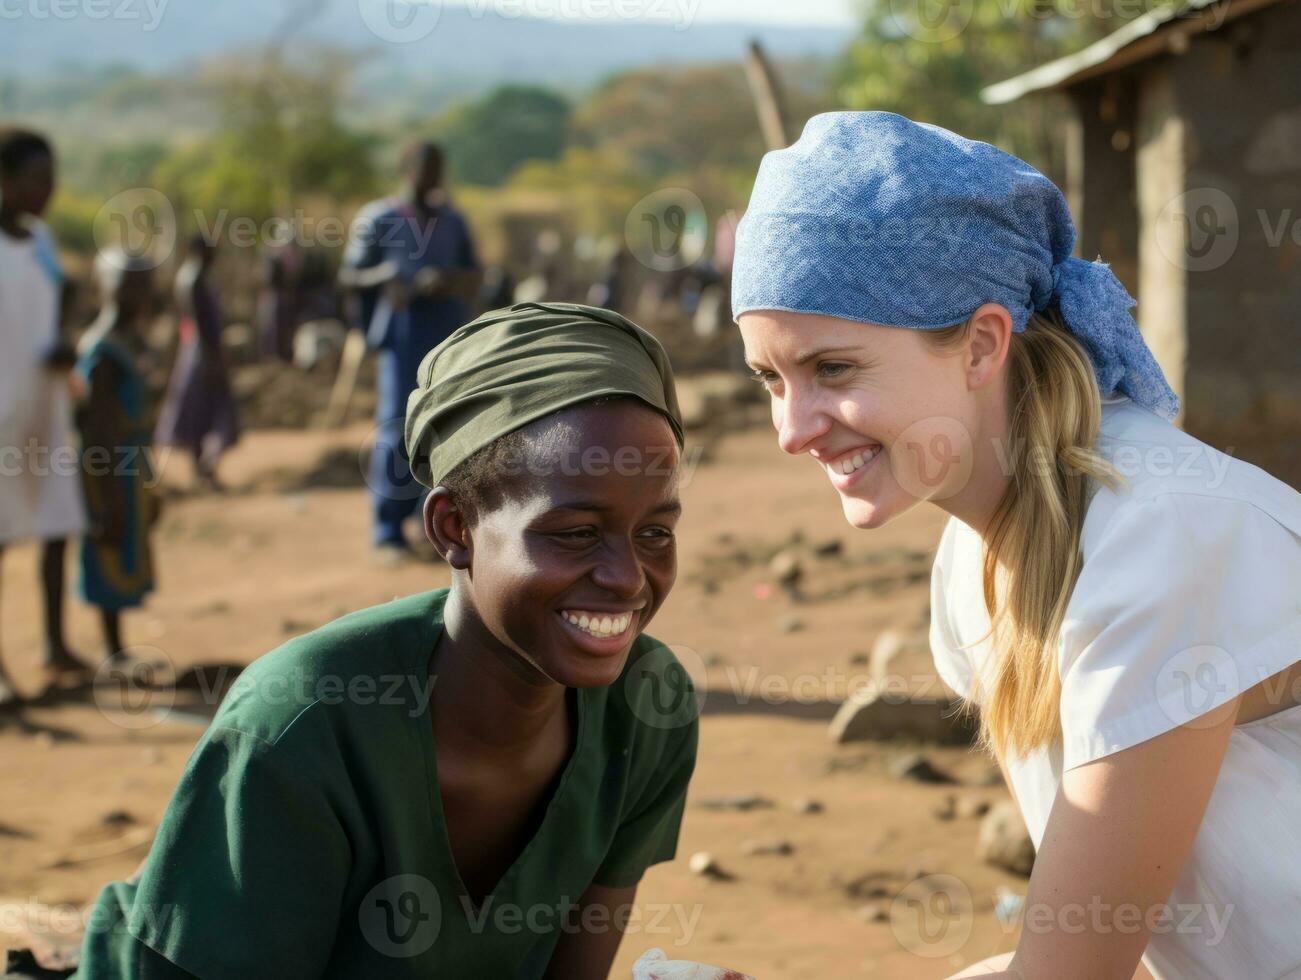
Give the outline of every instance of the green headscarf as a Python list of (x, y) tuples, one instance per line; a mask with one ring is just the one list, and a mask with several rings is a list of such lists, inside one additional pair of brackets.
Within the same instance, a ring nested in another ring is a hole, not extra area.
[(504, 435), (557, 411), (603, 396), (631, 395), (667, 417), (680, 446), (683, 442), (683, 431), (670, 363), (660, 343), (646, 331), (613, 311), (569, 303), (524, 303), (489, 312), (455, 331), (427, 355), (419, 367), (417, 387), (408, 398), (405, 435), (412, 473), (421, 483), (433, 488), (463, 461)]

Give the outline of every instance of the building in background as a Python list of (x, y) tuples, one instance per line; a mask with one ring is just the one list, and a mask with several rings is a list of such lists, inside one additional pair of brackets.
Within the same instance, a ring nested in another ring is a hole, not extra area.
[(1295, 486), (1301, 484), (1301, 0), (1193, 0), (1174, 10), (1151, 11), (1088, 48), (983, 90), (982, 97), (990, 104), (1009, 103), (1033, 93), (1062, 92), (1074, 110), (1067, 155), (1067, 197), (1079, 228), (1078, 254), (1087, 259), (1101, 255), (1138, 301), (1138, 324), (1184, 404), (1182, 425), (1197, 437), (1262, 467)]

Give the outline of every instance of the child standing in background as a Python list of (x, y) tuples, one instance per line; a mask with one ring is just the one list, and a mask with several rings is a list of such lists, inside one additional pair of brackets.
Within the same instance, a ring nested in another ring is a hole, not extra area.
[(120, 633), (120, 610), (140, 605), (155, 584), (148, 535), (158, 513), (150, 458), (147, 395), (144, 379), (137, 363), (142, 347), (141, 333), (150, 305), (152, 277), (148, 264), (120, 253), (102, 254), (96, 263), (104, 308), (80, 342), (77, 370), (88, 390), (76, 417), (82, 438), (82, 475), (90, 525), (81, 543), (80, 591), (87, 602), (100, 608), (109, 660), (124, 657)]
[(216, 463), (221, 454), (238, 440), (238, 421), (221, 339), (222, 324), (221, 309), (211, 277), (217, 246), (197, 233), (190, 241), (188, 256), (177, 275), (176, 290), (180, 343), (155, 434), (156, 443), (187, 449), (193, 454), (198, 483), (208, 489), (221, 489), (216, 477)]
[[(48, 682), (87, 676), (90, 670), (65, 648), (63, 636), (64, 567), (67, 538), (81, 532), (85, 521), (71, 437), (71, 414), (67, 378), (72, 349), (59, 342), (60, 287), (63, 279), (54, 238), (41, 220), (55, 190), (56, 170), (53, 148), (41, 134), (19, 129), (0, 130), (0, 557), (7, 546), (29, 540), (40, 540), (45, 629), (44, 666)], [(0, 712), (13, 708), (20, 700), (0, 661)]]

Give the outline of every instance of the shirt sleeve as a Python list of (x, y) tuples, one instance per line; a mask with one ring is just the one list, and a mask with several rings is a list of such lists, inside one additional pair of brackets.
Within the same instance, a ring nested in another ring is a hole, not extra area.
[(87, 927), (79, 958), (79, 975), (97, 980), (115, 980), (119, 978), (134, 980), (192, 980), (193, 975), (168, 960), (127, 932), (126, 919), (135, 902), (136, 886), (134, 882), (110, 882), (101, 891), (87, 917)]
[(477, 268), (479, 264), (476, 249), (468, 225), (464, 217), (458, 214), (458, 225), (460, 233), (460, 242), (458, 250), (458, 267), (471, 269)]
[(362, 269), (376, 266), (382, 261), (381, 232), (383, 209), (375, 206), (368, 206), (357, 213), (350, 227), (348, 240), (341, 263), (347, 268)]
[(310, 759), (244, 732), (216, 728), (206, 737), (189, 764), (165, 815), (127, 915), (127, 930), (132, 936), (180, 968), (201, 977), (316, 977), (326, 969), (340, 915), (351, 858), (345, 830)]
[(621, 823), (604, 861), (594, 877), (595, 883), (610, 887), (624, 887), (636, 884), (649, 866), (674, 859), (685, 806), (687, 788), (694, 770), (698, 744), (698, 721), (694, 717), (680, 732), (659, 760), (649, 759), (642, 764), (655, 766), (656, 777), (648, 782), (642, 797)]
[(1060, 651), (1063, 770), (1069, 769), (1119, 751), (1190, 722), (1296, 662), (1301, 644), (1301, 538), (1267, 511), (1247, 501), (1188, 493), (1168, 493), (1122, 505), (1103, 529), (1077, 580), (1062, 628)]

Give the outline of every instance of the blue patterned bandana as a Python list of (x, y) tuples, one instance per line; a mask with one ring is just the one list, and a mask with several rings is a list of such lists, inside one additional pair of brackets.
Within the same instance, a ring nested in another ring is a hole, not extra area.
[(733, 317), (752, 310), (785, 310), (915, 329), (937, 329), (963, 322), (984, 302), (995, 302), (1009, 309), (1015, 332), (1023, 331), (1032, 312), (1056, 304), (1068, 329), (1089, 352), (1103, 397), (1119, 393), (1169, 419), (1177, 414), (1178, 402), (1128, 311), (1136, 304), (1106, 264), (1071, 257), (1076, 233), (1065, 200), (1056, 186), (1032, 166), (992, 146), (890, 112), (835, 112), (812, 117), (796, 144), (764, 156), (747, 210), (738, 227), (732, 289)]

